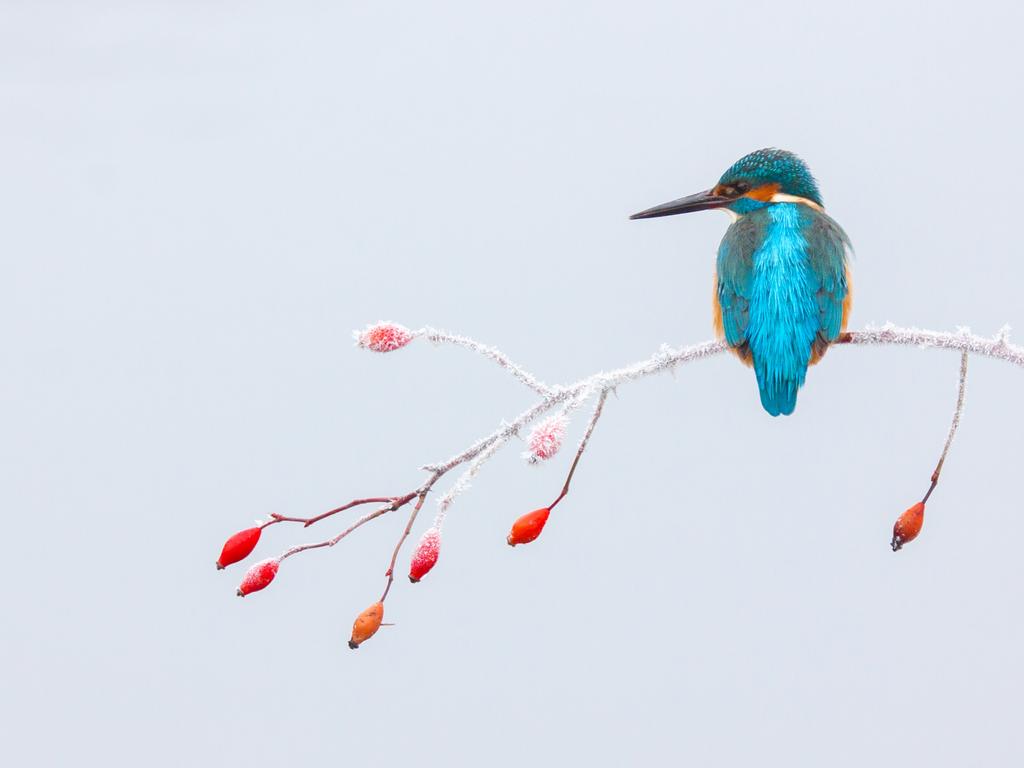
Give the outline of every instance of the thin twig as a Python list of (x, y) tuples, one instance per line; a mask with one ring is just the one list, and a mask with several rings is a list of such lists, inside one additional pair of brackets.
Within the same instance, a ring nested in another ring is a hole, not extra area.
[(281, 561), (298, 553), (309, 550), (326, 547), (332, 547), (364, 524), (393, 510), (393, 505), (388, 505), (365, 515), (335, 537), (324, 541), (313, 543), (294, 546), (285, 551), (277, 560)]
[(395, 509), (407, 503), (415, 496), (415, 492), (399, 497), (372, 497), (354, 500), (316, 516), (308, 518), (290, 517), (274, 513), (270, 515), (271, 519), (260, 526), (261, 529), (280, 522), (293, 522), (302, 523), (304, 527), (308, 527), (322, 520), (356, 506), (371, 503), (391, 503)]

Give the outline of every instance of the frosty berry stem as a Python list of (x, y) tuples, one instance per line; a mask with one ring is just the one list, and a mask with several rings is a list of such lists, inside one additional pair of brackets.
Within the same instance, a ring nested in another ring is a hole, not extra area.
[(379, 602), (383, 603), (387, 596), (394, 580), (394, 570), (397, 559), (402, 546), (409, 535), (419, 512), (423, 505), (427, 494), (436, 480), (440, 478), (441, 474), (435, 473), (418, 495), (418, 499), (412, 510), (408, 519), (407, 524), (394, 549), (390, 563), (385, 575), (387, 580), (385, 588)]
[(959, 425), (964, 405), (969, 353), (965, 349), (961, 355), (961, 363), (959, 377), (958, 395), (952, 420), (944, 447), (931, 478), (929, 487), (921, 502), (926, 503), (937, 485), (946, 458)]
[(597, 422), (601, 416), (608, 392), (608, 389), (602, 389), (595, 407), (568, 473), (566, 479), (559, 495), (549, 506), (549, 510), (554, 509), (557, 504), (568, 494), (573, 476), (589, 440), (593, 432)]

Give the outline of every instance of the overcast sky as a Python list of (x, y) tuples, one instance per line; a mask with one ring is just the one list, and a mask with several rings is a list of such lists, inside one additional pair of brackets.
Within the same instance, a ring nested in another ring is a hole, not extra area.
[[(404, 519), (385, 516), (335, 548), (289, 559), (270, 589), (241, 601), (233, 595), (244, 568), (213, 569), (224, 538), (270, 512), (308, 516), (358, 496), (403, 493), (423, 480), (418, 467), (457, 452), (531, 404), (531, 393), (482, 358), (422, 342), (385, 357), (353, 348), (351, 330), (381, 319), (447, 328), (499, 346), (546, 381), (565, 382), (709, 336), (713, 256), (728, 219), (714, 213), (631, 223), (628, 213), (708, 187), (743, 153), (769, 145), (795, 150), (813, 166), (829, 210), (855, 243), (853, 328), (887, 321), (942, 330), (1024, 325), (1019, 215), (1021, 7), (1010, 1), (965, 3), (555, 3), (0, 3), (0, 252), (2, 595), (0, 747), (6, 765), (720, 766), (1007, 765), (1024, 763), (1021, 467), (1024, 372), (998, 361), (972, 360), (965, 417), (919, 539), (896, 555), (887, 547), (894, 518), (923, 494), (951, 417), (959, 359), (949, 351), (837, 348), (810, 374), (793, 417), (773, 419), (762, 412), (752, 371), (724, 356), (622, 388), (609, 402), (570, 494), (535, 545), (510, 549), (504, 539), (512, 519), (551, 500), (562, 483), (570, 452), (534, 469), (509, 444), (450, 511), (439, 566), (418, 586), (399, 579), (387, 603), (387, 627), (355, 653), (345, 646), (354, 616), (380, 595), (386, 562)], [(348, 517), (306, 531), (281, 525), (267, 530), (255, 558), (341, 531)]]

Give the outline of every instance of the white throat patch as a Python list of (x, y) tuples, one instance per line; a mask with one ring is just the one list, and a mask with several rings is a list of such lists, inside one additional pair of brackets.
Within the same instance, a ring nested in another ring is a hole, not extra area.
[(807, 198), (781, 193), (774, 193), (771, 198), (771, 202), (781, 202), (796, 203), (806, 205), (820, 212), (823, 212), (823, 208), (817, 203)]

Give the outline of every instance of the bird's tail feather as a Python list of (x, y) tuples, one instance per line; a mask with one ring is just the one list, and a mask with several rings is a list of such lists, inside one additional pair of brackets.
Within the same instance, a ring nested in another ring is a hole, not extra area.
[(789, 371), (788, 375), (776, 369), (772, 370), (763, 365), (755, 365), (755, 368), (762, 406), (771, 416), (788, 415), (792, 414), (795, 408), (799, 389), (803, 385), (806, 375), (806, 365), (797, 371)]
[(760, 386), (760, 397), (763, 408), (772, 416), (789, 415), (793, 413), (796, 404), (799, 385), (794, 381), (782, 381), (771, 387)]

